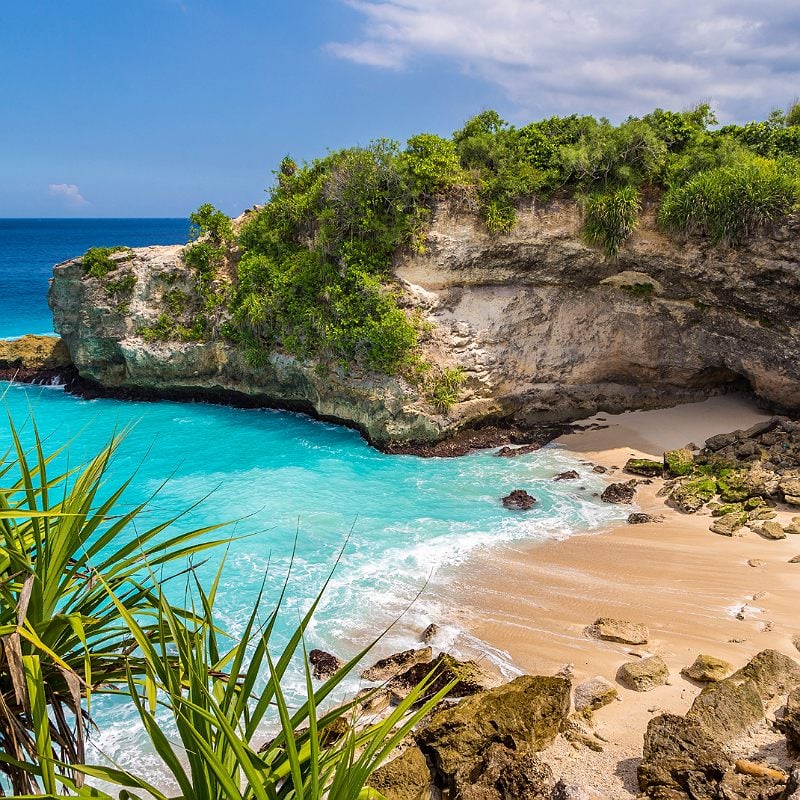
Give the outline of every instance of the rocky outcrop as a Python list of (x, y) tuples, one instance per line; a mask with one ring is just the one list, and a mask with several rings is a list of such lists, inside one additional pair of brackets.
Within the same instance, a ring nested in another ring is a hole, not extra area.
[(669, 672), (666, 664), (661, 657), (656, 655), (636, 661), (628, 662), (621, 665), (617, 674), (618, 680), (626, 687), (639, 692), (649, 691), (666, 683), (669, 678)]
[[(201, 398), (294, 408), (356, 427), (377, 444), (437, 441), (467, 427), (501, 420), (523, 426), (579, 418), (603, 409), (610, 412), (674, 404), (747, 383), (764, 403), (791, 409), (800, 408), (800, 269), (800, 217), (790, 217), (782, 226), (764, 231), (736, 252), (698, 240), (683, 242), (656, 231), (651, 211), (614, 263), (581, 240), (579, 206), (571, 200), (521, 208), (517, 227), (508, 235), (490, 236), (476, 217), (451, 213), (444, 204), (434, 211), (424, 254), (400, 257), (394, 268), (409, 305), (428, 322), (424, 354), (437, 365), (461, 364), (466, 378), (460, 401), (447, 413), (440, 413), (405, 380), (297, 359), (277, 349), (256, 364), (218, 335), (207, 341), (152, 341), (142, 333), (157, 323), (174, 289), (186, 293), (190, 306), (201, 307), (192, 272), (181, 260), (181, 246), (144, 248), (123, 253), (105, 280), (86, 275), (78, 259), (56, 266), (50, 294), (55, 323), (82, 378), (101, 390), (121, 394)], [(645, 296), (630, 290), (629, 273), (654, 289)], [(211, 325), (219, 332), (224, 314)]]
[(68, 383), (75, 378), (75, 370), (67, 348), (62, 340), (52, 336), (28, 335), (12, 340), (0, 340), (0, 380), (13, 380), (29, 383)]
[(501, 502), (506, 509), (513, 510), (530, 510), (538, 501), (526, 491), (521, 489), (514, 489), (508, 495), (501, 498)]
[(691, 665), (685, 667), (681, 670), (681, 674), (690, 679), (702, 683), (707, 683), (721, 681), (733, 672), (733, 667), (729, 662), (709, 655), (699, 654)]
[(334, 655), (325, 651), (318, 649), (314, 649), (310, 651), (308, 658), (313, 669), (312, 672), (314, 678), (318, 680), (325, 680), (335, 674), (344, 666), (344, 662)]
[[(567, 718), (570, 706), (570, 682), (562, 677), (522, 676), (498, 688), (467, 698), (454, 707), (437, 713), (416, 732), (416, 741), (431, 762), (438, 785), (451, 791), (455, 796), (493, 798), (537, 797), (537, 784), (545, 784), (548, 791), (552, 780), (549, 771), (541, 768), (533, 754), (552, 743)], [(495, 791), (474, 795), (461, 794), (477, 784), (492, 787)], [(514, 794), (514, 785), (525, 788), (524, 794)], [(505, 773), (510, 783), (497, 783)]]
[(361, 679), (372, 682), (386, 681), (405, 671), (419, 664), (430, 664), (433, 658), (431, 647), (415, 649), (400, 652), (380, 660), (370, 667), (361, 672)]

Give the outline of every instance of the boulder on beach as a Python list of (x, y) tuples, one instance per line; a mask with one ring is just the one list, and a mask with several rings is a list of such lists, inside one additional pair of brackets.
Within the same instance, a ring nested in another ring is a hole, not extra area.
[(709, 684), (695, 699), (686, 716), (700, 723), (720, 742), (727, 742), (753, 731), (765, 718), (765, 709), (757, 688), (751, 679), (742, 680), (732, 676), (721, 681)]
[(367, 780), (366, 785), (378, 791), (387, 800), (422, 800), (428, 797), (432, 779), (426, 758), (418, 747), (412, 746), (405, 750), (397, 757), (377, 769)]
[(786, 538), (786, 533), (781, 524), (773, 520), (767, 520), (756, 529), (756, 532), (764, 538), (772, 540), (781, 540)]
[(750, 662), (731, 676), (731, 679), (739, 680), (752, 679), (762, 700), (766, 703), (778, 696), (786, 695), (800, 685), (800, 664), (779, 651), (772, 649), (765, 649), (752, 658)]
[(628, 504), (632, 503), (636, 492), (637, 481), (634, 479), (623, 483), (612, 483), (607, 486), (600, 496), (602, 501), (608, 503), (615, 503)]
[(693, 466), (693, 454), (691, 449), (687, 448), (682, 448), (674, 450), (668, 450), (663, 453), (663, 468), (671, 477), (681, 477), (691, 473)]
[(711, 531), (718, 534), (731, 537), (748, 522), (747, 512), (742, 511), (725, 514), (714, 521), (710, 527)]
[(502, 498), (502, 503), (505, 508), (512, 510), (530, 510), (538, 501), (526, 491), (521, 489), (516, 489), (511, 491), (508, 495)]
[(658, 522), (662, 521), (663, 518), (653, 516), (649, 514), (641, 512), (630, 513), (626, 520), (628, 524), (644, 524)]
[(454, 783), (460, 787), (458, 797), (462, 800), (518, 800), (523, 797), (527, 800), (551, 800), (554, 781), (551, 768), (537, 756), (536, 751), (529, 747), (519, 747), (496, 741), (489, 746), (476, 766), (465, 768), (456, 778)]
[(717, 486), (716, 481), (711, 475), (677, 481), (669, 495), (669, 503), (684, 513), (695, 513), (707, 503), (711, 501), (716, 494)]
[(646, 644), (649, 637), (649, 631), (646, 625), (612, 618), (600, 617), (586, 629), (587, 635), (602, 640), (632, 645)]
[(574, 697), (574, 705), (577, 712), (583, 709), (596, 710), (613, 702), (618, 696), (617, 689), (612, 683), (601, 676), (597, 676), (580, 684), (575, 688)]
[(344, 666), (344, 662), (332, 654), (322, 650), (314, 649), (310, 651), (308, 658), (313, 668), (312, 674), (314, 678), (318, 680), (325, 680), (331, 677)]
[(729, 676), (733, 671), (733, 666), (728, 662), (722, 659), (712, 656), (703, 654), (699, 654), (691, 665), (683, 668), (680, 673), (690, 679), (699, 682), (706, 683), (719, 681)]
[(646, 458), (629, 458), (624, 467), (624, 471), (632, 474), (641, 475), (647, 477), (659, 477), (663, 474), (664, 466), (662, 462)]
[(784, 710), (783, 716), (777, 720), (777, 726), (786, 736), (789, 744), (793, 750), (800, 752), (800, 688), (796, 688), (789, 695)]
[(429, 664), (433, 657), (431, 647), (407, 650), (402, 652), (396, 653), (386, 658), (380, 660), (370, 667), (362, 671), (361, 676), (363, 680), (376, 682), (388, 680), (418, 664)]
[(422, 701), (434, 695), (452, 681), (456, 681), (448, 696), (453, 698), (464, 697), (482, 692), (497, 683), (480, 668), (474, 661), (463, 662), (447, 654), (442, 653), (430, 663), (418, 663), (389, 680), (386, 687), (395, 701), (400, 703), (423, 680), (433, 673), (432, 679), (428, 682)]
[(666, 683), (669, 677), (669, 671), (667, 665), (660, 656), (655, 655), (647, 658), (622, 664), (619, 669), (617, 675), (618, 680), (626, 687), (638, 692), (649, 691)]
[(440, 711), (416, 731), (415, 738), (423, 753), (429, 758), (439, 785), (458, 796), (487, 768), (486, 762), (491, 746), (497, 743), (512, 746), (521, 753), (542, 750), (553, 742), (569, 714), (571, 681), (563, 678), (539, 676), (521, 676), (510, 683), (467, 698), (451, 708)]
[(684, 798), (696, 800), (719, 800), (719, 784), (726, 772), (733, 765), (733, 759), (724, 747), (710, 735), (706, 728), (698, 721), (671, 714), (664, 714), (650, 720), (644, 737), (643, 758), (637, 769), (639, 789), (655, 800), (680, 800)]

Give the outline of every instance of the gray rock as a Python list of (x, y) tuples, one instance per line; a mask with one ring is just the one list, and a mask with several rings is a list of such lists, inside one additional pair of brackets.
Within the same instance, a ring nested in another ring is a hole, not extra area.
[(620, 666), (617, 675), (618, 680), (627, 687), (639, 692), (649, 691), (666, 683), (669, 677), (669, 672), (666, 664), (660, 656), (651, 656), (651, 657), (632, 662), (627, 662)]
[(634, 645), (646, 644), (649, 638), (649, 631), (646, 625), (613, 618), (601, 617), (585, 630), (588, 635), (598, 639), (625, 644)]
[(595, 677), (580, 684), (575, 688), (574, 699), (575, 709), (579, 711), (585, 709), (596, 710), (613, 702), (619, 696), (616, 687), (606, 679), (600, 676)]
[(777, 696), (786, 695), (800, 684), (800, 665), (792, 659), (782, 653), (773, 649), (767, 649), (759, 653), (744, 667), (732, 675), (730, 680), (742, 680), (749, 679), (753, 681), (761, 698), (765, 703), (771, 701)]
[(522, 798), (529, 800), (551, 800), (553, 788), (553, 775), (550, 767), (540, 759), (532, 748), (524, 747), (518, 749), (496, 741), (488, 747), (477, 765), (465, 769), (455, 777), (454, 783), (458, 797), (462, 800), (518, 800)]

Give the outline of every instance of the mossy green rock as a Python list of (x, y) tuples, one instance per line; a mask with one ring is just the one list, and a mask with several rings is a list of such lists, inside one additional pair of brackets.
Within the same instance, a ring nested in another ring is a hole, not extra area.
[(710, 511), (713, 517), (721, 517), (726, 515), (735, 513), (740, 514), (744, 511), (742, 504), (736, 503), (729, 503), (727, 504), (719, 505)]
[(731, 536), (746, 524), (748, 520), (747, 512), (742, 511), (738, 512), (729, 513), (717, 518), (710, 527), (711, 531), (720, 535)]
[(744, 667), (732, 675), (730, 680), (750, 680), (754, 683), (761, 698), (766, 702), (771, 700), (777, 696), (786, 695), (800, 685), (800, 666), (797, 662), (780, 652), (773, 649), (767, 649), (760, 652)]
[(627, 461), (624, 468), (625, 471), (634, 474), (650, 477), (661, 476), (664, 469), (663, 463), (655, 460), (643, 458), (632, 458)]
[(672, 477), (680, 477), (690, 474), (693, 468), (693, 456), (691, 451), (687, 448), (681, 448), (681, 449), (665, 451), (663, 456), (664, 468)]
[(744, 503), (744, 509), (750, 511), (755, 510), (765, 505), (765, 500), (761, 497), (752, 497), (747, 499)]
[(717, 478), (717, 482), (720, 498), (723, 502), (730, 503), (739, 503), (748, 499), (751, 495), (751, 488), (748, 483), (745, 472), (740, 470), (722, 470)]
[(704, 476), (683, 481), (674, 488), (670, 495), (670, 499), (677, 508), (685, 513), (695, 513), (706, 503), (712, 500), (716, 493), (717, 487), (716, 480), (710, 476)]
[(568, 715), (570, 706), (571, 682), (563, 677), (522, 676), (507, 684), (467, 698), (454, 707), (438, 712), (416, 734), (417, 742), (424, 753), (429, 757), (438, 776), (454, 791), (456, 776), (478, 764), (492, 743), (501, 742), (518, 750), (529, 748), (537, 751), (551, 745)]
[(426, 800), (429, 796), (429, 791), (432, 781), (431, 775), (425, 757), (420, 749), (415, 746), (406, 750), (399, 756), (375, 771), (367, 780), (367, 786), (376, 790), (387, 800)]
[(733, 672), (733, 666), (728, 662), (724, 660), (710, 655), (699, 654), (692, 665), (685, 667), (681, 670), (681, 674), (688, 678), (699, 682), (706, 683), (721, 681)]

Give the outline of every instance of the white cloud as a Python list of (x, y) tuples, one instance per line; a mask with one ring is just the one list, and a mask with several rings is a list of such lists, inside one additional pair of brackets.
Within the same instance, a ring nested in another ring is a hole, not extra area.
[(414, 67), (421, 59), (445, 60), (465, 73), (500, 86), (524, 117), (555, 113), (587, 112), (619, 119), (651, 110), (656, 105), (680, 110), (704, 101), (712, 102), (723, 121), (763, 118), (773, 107), (784, 107), (800, 90), (800, 4), (776, 0), (661, 0), (562, 0), (557, 4), (546, 0), (344, 0), (364, 17), (362, 29), (355, 41), (330, 43), (328, 48), (335, 56), (370, 66), (398, 69)]
[(51, 196), (63, 200), (65, 207), (72, 209), (77, 209), (90, 204), (81, 194), (77, 185), (73, 184), (59, 183), (61, 184), (49, 184), (48, 188)]

